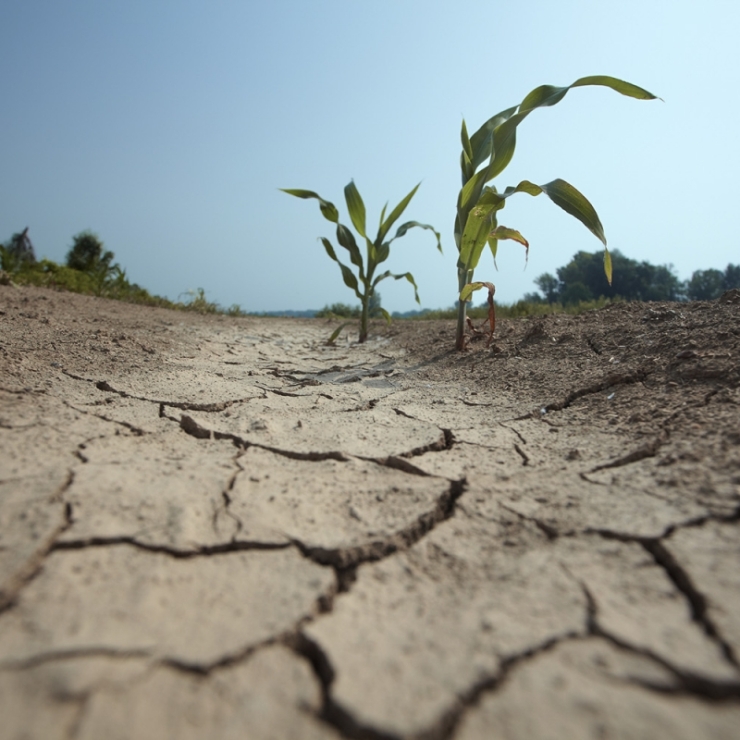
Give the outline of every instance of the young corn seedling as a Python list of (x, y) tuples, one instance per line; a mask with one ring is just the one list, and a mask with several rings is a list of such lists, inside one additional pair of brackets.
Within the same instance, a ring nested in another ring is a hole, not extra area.
[(457, 265), (459, 293), (456, 349), (465, 349), (466, 304), (473, 292), (483, 287), (489, 290), (489, 343), (494, 329), (493, 287), (491, 283), (473, 282), (473, 274), (487, 242), (495, 261), (499, 241), (503, 239), (513, 240), (523, 245), (528, 253), (529, 243), (518, 231), (498, 224), (498, 212), (503, 209), (509, 196), (522, 192), (534, 196), (544, 193), (558, 206), (583, 223), (604, 245), (604, 270), (610, 284), (612, 279), (612, 265), (602, 225), (595, 209), (585, 196), (569, 183), (559, 178), (540, 186), (525, 179), (515, 187), (508, 187), (502, 192), (487, 184), (507, 167), (513, 156), (516, 144), (516, 129), (534, 109), (558, 104), (571, 88), (596, 85), (607, 87), (626, 96), (643, 100), (657, 99), (652, 93), (625, 81), (607, 76), (582, 77), (568, 87), (541, 86), (531, 91), (519, 105), (502, 111), (491, 118), (469, 138), (464, 119), (461, 132), (462, 148), (460, 162), (462, 173), (462, 187), (458, 198), (454, 234), (459, 256)]
[[(320, 238), (329, 257), (339, 264), (345, 285), (354, 291), (361, 304), (359, 342), (365, 342), (368, 335), (368, 322), (371, 299), (378, 284), (389, 276), (397, 280), (404, 278), (413, 285), (416, 302), (420, 303), (417, 285), (411, 273), (395, 274), (388, 270), (376, 276), (377, 267), (389, 257), (391, 242), (403, 236), (412, 228), (416, 227), (432, 231), (436, 238), (438, 250), (442, 251), (440, 235), (432, 226), (414, 221), (408, 221), (399, 226), (394, 236), (386, 241), (386, 237), (417, 191), (420, 182), (400, 202), (386, 218), (387, 203), (382, 209), (377, 235), (372, 241), (366, 232), (366, 212), (364, 203), (353, 181), (344, 188), (346, 204), (352, 222), (359, 236), (365, 240), (366, 251), (365, 260), (351, 231), (340, 222), (337, 208), (313, 191), (298, 189), (280, 189), (284, 192), (299, 198), (318, 200), (321, 212), (328, 221), (336, 224), (336, 235), (338, 243), (348, 251), (350, 260), (357, 270), (357, 275), (339, 259), (331, 242), (325, 236)], [(381, 308), (382, 314), (389, 323), (390, 317), (387, 311)], [(328, 340), (333, 341), (344, 325)]]

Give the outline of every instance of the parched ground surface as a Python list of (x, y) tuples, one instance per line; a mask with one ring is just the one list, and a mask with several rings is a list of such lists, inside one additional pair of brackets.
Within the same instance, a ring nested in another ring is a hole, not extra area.
[(635, 738), (737, 738), (740, 734), (740, 294), (715, 303), (621, 305), (581, 316), (500, 322), (492, 347), (476, 341), (465, 354), (454, 354), (450, 322), (397, 322), (363, 346), (342, 337), (335, 348), (324, 346), (332, 327), (320, 321), (203, 317), (36, 289), (0, 286), (0, 737), (89, 740), (414, 738), (420, 740)]

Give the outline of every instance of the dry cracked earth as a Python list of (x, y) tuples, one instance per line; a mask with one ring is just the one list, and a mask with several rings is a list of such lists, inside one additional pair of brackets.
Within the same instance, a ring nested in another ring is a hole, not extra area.
[(332, 326), (321, 321), (197, 316), (12, 285), (0, 288), (0, 738), (86, 739), (446, 739), (739, 738), (740, 730), (740, 294), (727, 294), (717, 303), (620, 305), (580, 316), (500, 322), (492, 347), (473, 341), (467, 353), (455, 354), (451, 322), (396, 322), (359, 346), (344, 335), (333, 348), (324, 344)]

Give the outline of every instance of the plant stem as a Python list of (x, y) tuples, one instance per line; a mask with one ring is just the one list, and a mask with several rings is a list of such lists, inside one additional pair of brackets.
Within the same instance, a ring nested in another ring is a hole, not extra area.
[(369, 298), (366, 293), (363, 299), (362, 304), (361, 320), (360, 325), (359, 342), (363, 343), (367, 340), (368, 332), (369, 301)]
[[(462, 352), (465, 348), (465, 340), (464, 340), (466, 320), (466, 302), (458, 300), (458, 313), (456, 337), (456, 349)], [(458, 267), (458, 280), (459, 282), (458, 295), (467, 283), (472, 281), (473, 274), (473, 270), (465, 270)]]

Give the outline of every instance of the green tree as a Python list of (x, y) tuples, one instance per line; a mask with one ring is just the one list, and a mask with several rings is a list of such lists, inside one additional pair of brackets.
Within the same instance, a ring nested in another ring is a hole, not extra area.
[(115, 256), (113, 252), (104, 249), (104, 245), (97, 235), (90, 231), (83, 231), (73, 237), (73, 243), (66, 257), (66, 263), (67, 267), (89, 274), (94, 279), (95, 293), (101, 295), (111, 280), (118, 283), (125, 279), (125, 272), (121, 270), (120, 266), (112, 263)]
[(112, 252), (104, 250), (104, 245), (97, 235), (90, 231), (83, 231), (73, 237), (73, 243), (66, 257), (66, 265), (70, 268), (89, 273), (96, 271), (101, 264), (109, 266), (115, 256)]
[(740, 265), (728, 264), (724, 274), (723, 285), (723, 292), (735, 288), (740, 288)]
[(559, 284), (558, 279), (549, 273), (544, 273), (534, 280), (535, 283), (543, 294), (545, 299), (549, 303), (556, 303), (559, 299)]
[(36, 259), (34, 249), (28, 234), (29, 228), (27, 227), (21, 232), (13, 234), (8, 242), (0, 246), (0, 268), (9, 272), (13, 273), (36, 263)]
[(713, 300), (719, 297), (724, 290), (725, 275), (722, 271), (715, 269), (709, 269), (694, 271), (687, 285), (687, 295), (690, 300)]
[(567, 305), (600, 298), (622, 298), (626, 300), (656, 301), (661, 300), (680, 300), (683, 296), (682, 284), (674, 273), (672, 266), (655, 266), (645, 261), (639, 262), (626, 257), (615, 249), (612, 254), (612, 262), (614, 270), (614, 280), (611, 285), (604, 274), (601, 254), (580, 251), (564, 266), (557, 269), (557, 279), (547, 272), (535, 279), (535, 283), (550, 303), (559, 302)]

